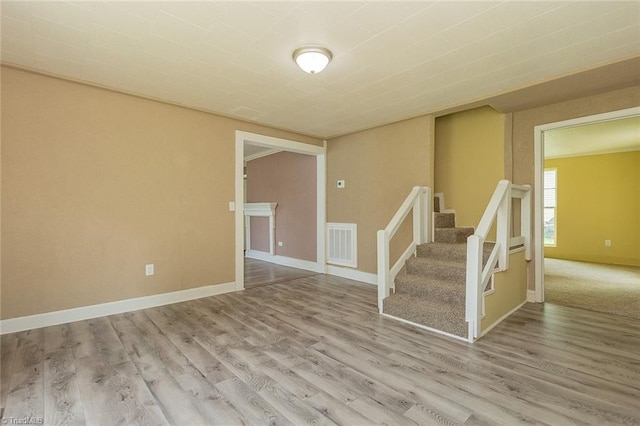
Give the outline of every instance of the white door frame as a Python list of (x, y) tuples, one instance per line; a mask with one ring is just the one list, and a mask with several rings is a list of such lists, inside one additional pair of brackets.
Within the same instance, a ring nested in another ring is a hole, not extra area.
[(260, 146), (291, 152), (316, 156), (316, 162), (317, 176), (316, 180), (317, 204), (317, 250), (316, 264), (319, 272), (324, 273), (326, 269), (325, 234), (326, 220), (326, 140), (323, 146), (319, 146), (242, 131), (236, 131), (235, 138), (235, 243), (235, 290), (244, 290), (244, 150), (245, 142)]
[(544, 132), (555, 129), (570, 127), (611, 120), (636, 116), (640, 115), (640, 107), (635, 107), (626, 109), (599, 114), (535, 126), (534, 131), (534, 196), (535, 200), (534, 213), (534, 234), (535, 244), (534, 248), (535, 268), (534, 272), (535, 290), (535, 302), (544, 302), (544, 255), (543, 232), (543, 187), (544, 165)]

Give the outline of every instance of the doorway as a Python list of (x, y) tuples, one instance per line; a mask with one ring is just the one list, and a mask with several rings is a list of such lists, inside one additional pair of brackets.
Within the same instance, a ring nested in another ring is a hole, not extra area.
[(311, 145), (295, 141), (241, 131), (236, 131), (235, 148), (236, 152), (235, 173), (235, 262), (236, 290), (244, 290), (244, 247), (245, 239), (244, 196), (245, 192), (244, 171), (245, 146), (262, 147), (274, 150), (283, 151), (316, 156), (316, 197), (316, 260), (312, 267), (319, 273), (325, 273), (325, 237), (326, 215), (326, 191), (325, 187), (326, 177), (326, 147)]
[[(535, 263), (535, 302), (545, 302), (544, 291), (545, 280), (544, 255), (545, 221), (544, 191), (545, 163), (545, 132), (548, 132), (561, 129), (566, 129), (589, 124), (601, 123), (624, 118), (634, 117), (640, 115), (640, 107), (622, 110), (564, 121), (535, 126), (534, 131), (534, 161), (535, 183), (534, 229), (535, 241), (534, 253)], [(549, 223), (549, 219), (546, 222), (548, 234)]]

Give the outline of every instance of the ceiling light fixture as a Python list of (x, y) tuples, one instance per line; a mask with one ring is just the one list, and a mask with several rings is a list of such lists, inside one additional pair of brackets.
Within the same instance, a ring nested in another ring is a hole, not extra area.
[(331, 52), (325, 48), (317, 46), (309, 46), (305, 47), (301, 47), (295, 50), (292, 55), (294, 60), (301, 69), (307, 73), (314, 74), (321, 72), (325, 68), (332, 58)]

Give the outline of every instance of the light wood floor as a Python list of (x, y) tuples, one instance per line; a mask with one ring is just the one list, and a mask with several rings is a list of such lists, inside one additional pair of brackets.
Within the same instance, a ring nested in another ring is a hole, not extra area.
[(465, 424), (473, 425), (516, 424), (640, 424), (640, 323), (635, 320), (559, 306), (527, 305), (475, 345), (442, 337), (376, 315), (376, 287), (333, 277), (318, 275), (297, 280), (163, 307), (2, 336), (0, 406), (4, 423), (31, 416), (44, 418), (46, 424), (174, 424), (185, 425), (212, 424), (340, 424), (344, 425)]
[(318, 273), (300, 269), (283, 266), (267, 262), (249, 258), (245, 258), (244, 267), (245, 279), (244, 277), (245, 289), (253, 288), (258, 286), (275, 284), (294, 280), (299, 278), (310, 277)]

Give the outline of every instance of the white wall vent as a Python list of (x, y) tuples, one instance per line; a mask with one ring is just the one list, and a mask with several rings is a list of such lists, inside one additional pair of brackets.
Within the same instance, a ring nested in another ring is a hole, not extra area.
[(327, 263), (335, 265), (357, 268), (357, 224), (353, 223), (327, 223)]

